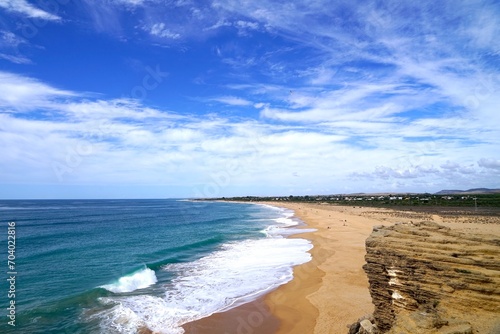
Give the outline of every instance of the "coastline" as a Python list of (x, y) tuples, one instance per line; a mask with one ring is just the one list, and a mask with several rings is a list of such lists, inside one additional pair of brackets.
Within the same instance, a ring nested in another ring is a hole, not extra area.
[[(328, 333), (340, 334), (349, 332), (348, 326), (355, 322), (360, 318), (372, 314), (375, 308), (369, 290), (368, 275), (363, 268), (366, 252), (365, 243), (375, 226), (389, 226), (399, 223), (410, 223), (422, 221), (433, 222), (458, 233), (473, 234), (475, 238), (500, 236), (499, 217), (490, 216), (472, 215), (463, 210), (452, 210), (448, 208), (431, 210), (382, 208), (349, 206), (340, 206), (317, 203), (293, 203), (273, 202), (268, 204), (294, 210), (295, 216), (303, 221), (308, 227), (318, 229), (314, 232), (291, 236), (311, 240), (314, 246), (311, 252), (313, 257), (312, 261), (295, 267), (293, 280), (266, 295), (266, 301), (274, 315), (280, 320), (280, 327), (276, 334), (303, 333), (323, 334)], [(500, 328), (500, 322), (493, 320), (490, 313), (485, 312), (468, 319), (480, 332), (493, 333)], [(457, 318), (464, 318), (466, 314), (457, 312)], [(457, 311), (452, 308), (445, 311), (451, 314)], [(408, 241), (404, 238), (402, 245)]]
[[(295, 267), (293, 280), (268, 293), (256, 301), (245, 304), (225, 312), (218, 313), (183, 326), (187, 333), (222, 333), (262, 334), (347, 333), (347, 326), (363, 316), (374, 312), (368, 288), (368, 279), (362, 268), (365, 254), (365, 241), (371, 232), (373, 226), (381, 224), (381, 220), (360, 216), (361, 213), (374, 208), (356, 208), (306, 203), (260, 202), (252, 202), (256, 204), (262, 204), (294, 210), (294, 216), (304, 223), (303, 229), (313, 228), (318, 231), (291, 235), (287, 238), (300, 238), (310, 240), (314, 246), (311, 250), (312, 260), (304, 264)], [(376, 209), (383, 211), (388, 209)]]
[[(207, 317), (181, 325), (186, 334), (218, 334), (222, 333), (227, 334), (251, 334), (255, 333), (264, 334), (273, 334), (277, 333), (281, 325), (281, 321), (270, 308), (266, 297), (275, 290), (272, 290), (254, 300), (225, 311), (215, 313)], [(286, 208), (271, 202), (245, 202), (218, 200), (216, 202), (262, 205), (271, 206), (275, 208)], [(287, 235), (286, 238), (292, 238), (309, 239), (302, 237), (305, 233)], [(293, 226), (294, 229), (308, 228), (307, 224), (300, 226)], [(294, 212), (293, 217), (299, 218)], [(296, 277), (295, 267), (293, 273)], [(299, 264), (297, 267), (303, 266)]]
[(281, 286), (266, 296), (266, 301), (273, 313), (282, 322), (277, 334), (294, 333), (347, 333), (347, 326), (361, 317), (372, 313), (374, 309), (368, 287), (368, 279), (362, 267), (365, 262), (365, 241), (372, 231), (373, 226), (381, 224), (380, 220), (360, 215), (368, 209), (316, 204), (290, 203), (274, 203), (275, 206), (279, 206), (294, 210), (295, 216), (305, 222), (307, 227), (317, 229), (317, 231), (293, 236), (311, 240), (314, 246), (311, 252), (313, 259), (309, 262), (294, 268), (294, 279), (287, 284)]
[[(404, 210), (384, 208), (333, 205), (316, 203), (264, 202), (251, 202), (255, 204), (262, 204), (294, 210), (294, 216), (305, 223), (304, 229), (315, 228), (316, 232), (308, 232), (291, 235), (287, 238), (303, 238), (311, 241), (314, 247), (310, 251), (313, 260), (294, 267), (294, 278), (289, 282), (266, 294), (257, 301), (246, 304), (234, 309), (199, 320), (197, 325), (205, 330), (198, 332), (194, 331), (185, 333), (286, 334), (301, 334), (348, 333), (348, 326), (362, 317), (373, 313), (374, 307), (369, 290), (368, 276), (363, 269), (366, 254), (365, 243), (376, 225), (390, 226), (396, 223), (410, 223), (421, 221), (434, 222), (459, 232), (500, 235), (498, 220), (467, 214), (459, 210), (454, 212), (450, 209), (420, 210), (411, 208)], [(223, 331), (219, 328), (220, 324), (224, 324)]]

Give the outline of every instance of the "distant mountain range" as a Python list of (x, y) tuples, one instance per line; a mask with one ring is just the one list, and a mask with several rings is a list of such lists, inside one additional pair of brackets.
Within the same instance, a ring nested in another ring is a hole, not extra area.
[(471, 194), (491, 194), (500, 193), (500, 189), (479, 188), (473, 188), (475, 189), (463, 190), (442, 190), (434, 194), (439, 195), (445, 195), (462, 194), (466, 194), (464, 195)]

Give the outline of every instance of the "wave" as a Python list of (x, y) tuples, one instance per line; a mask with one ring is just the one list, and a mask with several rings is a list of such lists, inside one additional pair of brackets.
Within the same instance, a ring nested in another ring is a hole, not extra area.
[(162, 258), (156, 261), (147, 263), (147, 267), (153, 270), (159, 270), (163, 266), (169, 263), (174, 263), (190, 261), (191, 257), (202, 251), (211, 249), (222, 242), (225, 238), (221, 235), (220, 235), (194, 242), (184, 244), (180, 246), (163, 249), (153, 253), (147, 254), (147, 257), (152, 258)]
[(260, 231), (262, 233), (268, 237), (272, 237), (276, 238), (289, 236), (302, 233), (315, 232), (317, 231), (317, 229), (309, 228), (289, 228), (291, 227), (283, 228), (278, 226), (272, 225)]
[(101, 286), (100, 287), (105, 289), (114, 293), (124, 293), (146, 288), (156, 283), (157, 279), (155, 272), (147, 267), (140, 270), (120, 278), (114, 283)]
[[(318, 230), (309, 228), (304, 228), (300, 225), (305, 225), (302, 221), (295, 217), (293, 211), (288, 209), (264, 205), (274, 209), (280, 212), (282, 216), (274, 219), (275, 224), (271, 225), (260, 231), (262, 233), (268, 237), (284, 237), (301, 233), (314, 232)], [(293, 228), (298, 227), (300, 228)]]
[[(302, 223), (293, 217), (293, 211), (279, 208), (271, 207), (278, 212), (279, 218), (271, 219), (271, 225), (265, 229), (266, 237), (224, 243), (209, 254), (195, 260), (179, 259), (175, 261), (170, 255), (168, 261), (162, 260), (148, 265), (147, 269), (122, 277), (117, 283), (102, 287), (114, 292), (128, 292), (138, 288), (137, 282), (143, 282), (144, 277), (153, 277), (146, 274), (147, 270), (153, 273), (156, 283), (156, 276), (151, 269), (155, 269), (162, 281), (153, 294), (140, 293), (101, 296), (97, 299), (101, 305), (91, 316), (92, 323), (98, 322), (102, 333), (135, 333), (145, 330), (161, 333), (178, 334), (185, 333), (181, 325), (209, 316), (214, 313), (228, 310), (250, 301), (292, 280), (294, 266), (310, 261), (311, 257), (309, 251), (313, 244), (308, 240), (296, 238), (290, 239), (283, 236), (307, 231), (296, 226)], [(170, 254), (184, 253), (188, 247), (198, 251), (206, 245), (212, 246), (224, 241), (215, 237), (171, 250)], [(169, 276), (167, 281), (162, 280)]]
[(297, 226), (303, 224), (300, 220), (293, 216), (295, 215), (294, 211), (290, 209), (279, 207), (274, 206), (266, 204), (256, 204), (258, 205), (278, 212), (281, 216), (272, 220), (282, 227), (288, 227)]
[(102, 331), (109, 333), (134, 333), (143, 328), (160, 333), (183, 333), (182, 325), (189, 322), (209, 316), (214, 313), (227, 310), (247, 302), (293, 279), (293, 266), (307, 262), (312, 258), (307, 251), (312, 248), (312, 244), (304, 239), (264, 238), (224, 244), (219, 250), (192, 262), (163, 265), (162, 270), (177, 277), (165, 286), (165, 293), (161, 296), (144, 295), (103, 297), (99, 299), (106, 309), (93, 316), (99, 318)]

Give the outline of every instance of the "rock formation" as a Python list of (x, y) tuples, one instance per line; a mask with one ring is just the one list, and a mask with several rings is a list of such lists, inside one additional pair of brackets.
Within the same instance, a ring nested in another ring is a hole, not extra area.
[[(400, 223), (389, 227), (377, 226), (366, 241), (367, 254), (364, 269), (368, 276), (370, 285), (370, 291), (376, 310), (373, 315), (375, 327), (371, 329), (371, 333), (445, 334), (500, 333), (500, 237), (496, 235), (483, 235), (459, 232), (432, 222)], [(357, 333), (364, 331), (359, 322), (351, 327), (350, 332)], [(369, 327), (365, 320), (365, 327)]]

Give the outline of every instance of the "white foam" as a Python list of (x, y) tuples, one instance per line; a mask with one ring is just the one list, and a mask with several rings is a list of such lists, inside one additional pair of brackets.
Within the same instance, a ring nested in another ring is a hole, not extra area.
[(146, 295), (101, 298), (102, 303), (115, 304), (111, 309), (101, 312), (99, 316), (104, 320), (100, 323), (111, 333), (131, 333), (130, 328), (139, 328), (144, 325), (154, 332), (176, 334), (183, 333), (181, 325), (242, 304), (293, 279), (293, 266), (307, 262), (312, 258), (307, 251), (313, 247), (309, 241), (302, 239), (265, 238), (254, 240), (248, 240), (235, 243), (226, 244), (219, 250), (194, 262), (167, 265), (163, 269), (177, 276), (167, 287), (164, 296), (157, 297)]
[(296, 226), (300, 223), (298, 221), (294, 220), (289, 217), (283, 217), (275, 219), (274, 220), (275, 222), (283, 226), (288, 227)]
[(146, 327), (146, 325), (142, 319), (129, 308), (122, 305), (118, 302), (112, 301), (107, 298), (100, 298), (100, 301), (104, 304), (108, 304), (112, 303), (117, 305), (111, 308), (90, 316), (89, 319), (92, 320), (97, 318), (99, 321), (99, 325), (101, 329), (101, 333), (113, 333), (130, 334), (137, 333), (137, 330), (142, 327)]
[(278, 237), (276, 238), (282, 237), (303, 233), (313, 232), (317, 231), (317, 229), (305, 228), (284, 228), (277, 226), (272, 225), (274, 226), (270, 226), (260, 232), (264, 233), (267, 237)]
[[(293, 219), (293, 211), (281, 208), (271, 207), (278, 210), (282, 216), (273, 220), (273, 224), (262, 231), (268, 237), (225, 244), (218, 250), (194, 262), (165, 265), (162, 269), (176, 278), (166, 286), (164, 296), (139, 295), (129, 296), (116, 296), (99, 299), (107, 308), (95, 315), (101, 319), (100, 324), (103, 333), (135, 333), (141, 328), (146, 327), (157, 333), (180, 334), (184, 332), (181, 326), (186, 323), (206, 317), (214, 313), (227, 310), (249, 301), (293, 279), (293, 266), (310, 261), (311, 255), (307, 252), (313, 247), (310, 241), (303, 239), (288, 239), (283, 236), (316, 230), (293, 228), (300, 223)], [(156, 283), (156, 276), (146, 269), (122, 278), (116, 283), (104, 287), (109, 290), (115, 292), (133, 291), (143, 284)]]
[(154, 271), (148, 268), (143, 269), (122, 277), (116, 282), (111, 284), (100, 286), (107, 290), (115, 293), (119, 293), (130, 292), (140, 289), (146, 288), (156, 283), (157, 282), (157, 278)]
[(176, 308), (169, 307), (163, 298), (146, 295), (109, 298), (100, 298), (99, 301), (105, 305), (115, 305), (111, 308), (103, 311), (92, 316), (91, 318), (99, 318), (102, 333), (107, 333), (133, 334), (137, 333), (140, 328), (146, 328), (157, 333), (180, 334), (184, 332), (178, 323), (178, 319), (181, 315), (188, 318), (192, 316), (192, 312)]
[(268, 237), (283, 237), (301, 233), (313, 232), (317, 231), (316, 229), (298, 228), (293, 228), (300, 224), (300, 220), (294, 218), (294, 212), (291, 210), (283, 208), (278, 208), (270, 206), (267, 207), (273, 208), (280, 212), (280, 214), (283, 216), (272, 220), (276, 223), (267, 227), (260, 232), (264, 233)]

